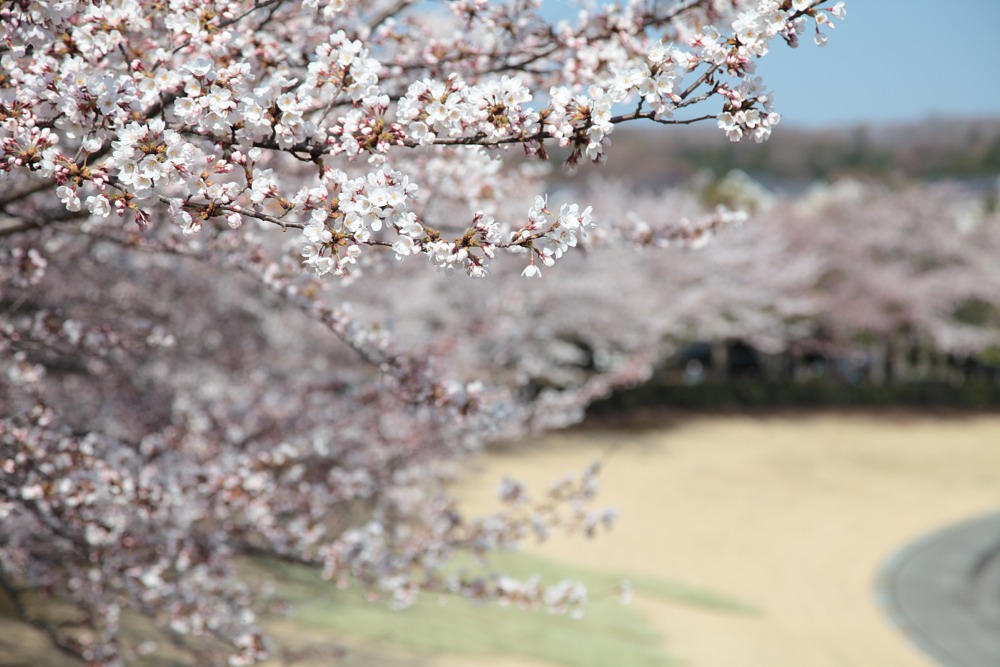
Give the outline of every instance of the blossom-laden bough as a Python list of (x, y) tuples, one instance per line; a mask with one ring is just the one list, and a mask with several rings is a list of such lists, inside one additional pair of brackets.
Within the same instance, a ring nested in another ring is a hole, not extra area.
[[(655, 346), (631, 340), (612, 350), (584, 338), (573, 343), (544, 320), (544, 294), (531, 282), (455, 295), (423, 281), (410, 258), (422, 255), (440, 270), (484, 278), (505, 253), (526, 258), (516, 272), (533, 277), (582, 246), (700, 244), (718, 228), (741, 221), (738, 211), (705, 211), (685, 200), (655, 218), (610, 217), (587, 204), (560, 202), (542, 187), (553, 152), (570, 168), (582, 161), (604, 162), (616, 126), (642, 121), (671, 126), (713, 120), (732, 139), (765, 140), (780, 119), (753, 67), (777, 39), (793, 45), (808, 31), (821, 33), (844, 15), (843, 3), (795, 0), (630, 1), (553, 24), (533, 0), (366, 1), (202, 0), (18, 1), (0, 3), (0, 514), (0, 583), (17, 610), (65, 652), (95, 665), (128, 664), (142, 651), (121, 641), (121, 614), (144, 614), (203, 663), (253, 664), (268, 653), (257, 625), (258, 595), (237, 573), (235, 558), (251, 552), (320, 565), (335, 581), (360, 583), (401, 606), (423, 589), (570, 609), (582, 594), (572, 585), (516, 587), (507, 579), (467, 579), (446, 567), (457, 553), (487, 554), (561, 527), (591, 533), (611, 516), (591, 509), (595, 470), (555, 487), (537, 502), (505, 489), (509, 510), (478, 521), (463, 517), (443, 487), (460, 463), (486, 443), (573, 423), (594, 398), (645, 377), (657, 357)], [(534, 364), (566, 345), (587, 357), (587, 374), (558, 378)], [(50, 624), (29, 604), (28, 592), (68, 599), (79, 613), (68, 623)], [(388, 301), (420, 312), (408, 325), (369, 312)], [(517, 304), (531, 301), (541, 310), (525, 322)], [(418, 345), (407, 326), (434, 332)]]

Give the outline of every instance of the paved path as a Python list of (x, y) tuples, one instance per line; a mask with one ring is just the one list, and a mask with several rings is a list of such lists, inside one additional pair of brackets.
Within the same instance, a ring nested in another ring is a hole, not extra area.
[(1000, 667), (1000, 514), (995, 514), (942, 529), (906, 547), (890, 559), (879, 574), (876, 594), (881, 605), (892, 621), (911, 641), (945, 667)]

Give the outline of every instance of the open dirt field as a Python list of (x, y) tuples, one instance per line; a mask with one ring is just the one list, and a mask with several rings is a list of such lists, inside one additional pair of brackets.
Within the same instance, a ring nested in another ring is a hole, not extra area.
[(639, 598), (633, 603), (651, 618), (669, 652), (693, 667), (929, 667), (932, 663), (889, 624), (872, 595), (877, 570), (892, 553), (925, 532), (1000, 508), (1000, 417), (969, 416), (937, 418), (902, 415), (843, 414), (839, 415), (752, 417), (700, 417), (643, 429), (585, 429), (555, 435), (489, 456), (481, 475), (470, 477), (459, 490), (470, 508), (485, 511), (496, 509), (493, 492), (506, 472), (540, 488), (567, 471), (579, 470), (595, 459), (603, 460), (601, 503), (621, 510), (617, 528), (594, 541), (558, 538), (532, 551), (560, 561), (596, 569), (654, 575), (718, 592), (757, 607), (758, 615), (720, 614)]

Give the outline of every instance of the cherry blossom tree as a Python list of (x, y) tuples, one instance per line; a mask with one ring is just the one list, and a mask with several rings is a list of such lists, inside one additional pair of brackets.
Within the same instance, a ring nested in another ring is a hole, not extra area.
[[(831, 350), (845, 355), (853, 351), (870, 360), (874, 380), (882, 381), (888, 367), (903, 381), (914, 366), (927, 365), (929, 358), (913, 364), (907, 356), (966, 359), (990, 353), (1000, 344), (998, 286), (994, 258), (1000, 243), (1000, 228), (994, 194), (953, 183), (899, 183), (889, 186), (846, 181), (830, 186), (821, 186), (795, 201), (784, 201), (767, 214), (783, 228), (791, 253), (811, 257), (813, 278), (806, 291), (814, 301), (809, 318), (812, 335), (822, 337)], [(920, 372), (926, 378), (929, 368)]]
[[(268, 654), (258, 626), (259, 595), (237, 572), (236, 558), (251, 553), (318, 565), (339, 584), (358, 584), (402, 607), (422, 589), (567, 609), (583, 601), (579, 587), (459, 574), (447, 566), (459, 552), (482, 556), (558, 528), (593, 533), (612, 518), (592, 508), (596, 469), (567, 478), (536, 498), (513, 480), (499, 490), (508, 510), (479, 520), (463, 517), (443, 486), (465, 459), (490, 442), (573, 423), (592, 399), (649, 375), (662, 328), (604, 339), (559, 325), (559, 312), (587, 307), (587, 289), (547, 293), (534, 278), (571, 254), (581, 255), (566, 276), (587, 275), (584, 257), (606, 246), (698, 246), (718, 228), (740, 223), (742, 214), (672, 194), (620, 214), (628, 194), (610, 184), (602, 195), (605, 212), (545, 192), (551, 152), (569, 169), (582, 161), (605, 162), (616, 126), (643, 121), (667, 126), (712, 121), (732, 140), (765, 140), (780, 119), (754, 65), (777, 41), (795, 45), (804, 34), (822, 42), (845, 5), (821, 0), (691, 0), (610, 5), (555, 24), (543, 18), (538, 1), (132, 0), (85, 2), (18, 1), (0, 3), (0, 451), (0, 585), (19, 613), (64, 652), (94, 665), (132, 664), (143, 650), (122, 640), (122, 614), (144, 615), (203, 663), (252, 664)], [(38, 613), (28, 593), (68, 600), (78, 613), (58, 625)], [(589, 372), (563, 374), (583, 350)], [(602, 289), (599, 302), (613, 314), (614, 298)]]
[[(1000, 340), (1000, 279), (993, 259), (1000, 248), (1000, 212), (997, 207), (997, 190), (973, 183), (896, 181), (888, 183), (842, 180), (833, 184), (817, 183), (803, 194), (772, 194), (739, 173), (674, 192), (641, 193), (620, 183), (598, 182), (587, 187), (596, 202), (629, 199), (632, 219), (641, 221), (665, 206), (680, 212), (702, 199), (726, 201), (753, 211), (747, 223), (705, 247), (669, 255), (625, 252), (620, 248), (593, 248), (586, 260), (593, 271), (574, 271), (569, 281), (575, 299), (545, 298), (539, 310), (557, 311), (563, 335), (618, 351), (639, 349), (639, 340), (658, 341), (660, 358), (693, 341), (721, 342), (737, 339), (791, 362), (804, 350), (856, 366), (872, 381), (925, 379), (958, 380), (954, 366), (967, 361), (994, 359)], [(588, 327), (572, 306), (583, 297), (600, 304), (600, 314), (587, 317)], [(615, 275), (615, 290), (601, 283), (608, 275)], [(561, 275), (548, 282), (557, 290)]]

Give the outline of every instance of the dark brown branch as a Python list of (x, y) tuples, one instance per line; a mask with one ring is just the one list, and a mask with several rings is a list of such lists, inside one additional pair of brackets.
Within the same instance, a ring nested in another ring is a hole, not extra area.
[(64, 211), (43, 219), (29, 220), (19, 216), (4, 215), (0, 214), (0, 238), (31, 230), (40, 229), (50, 224), (65, 222), (86, 218), (89, 214), (83, 211)]
[(398, 13), (411, 3), (411, 0), (398, 0), (396, 3), (372, 18), (369, 27), (370, 31), (373, 33), (387, 20)]
[(264, 0), (253, 3), (255, 5), (240, 15), (220, 22), (218, 27), (224, 28), (239, 22), (240, 21), (259, 10), (265, 8), (272, 6), (280, 6), (286, 0)]

